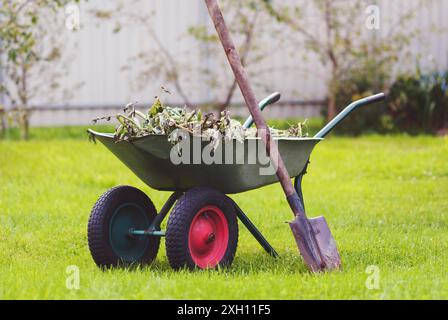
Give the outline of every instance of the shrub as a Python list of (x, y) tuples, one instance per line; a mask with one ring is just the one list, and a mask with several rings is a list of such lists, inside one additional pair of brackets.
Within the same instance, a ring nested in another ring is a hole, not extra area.
[[(368, 132), (384, 133), (395, 132), (405, 132), (412, 135), (421, 133), (434, 134), (448, 128), (448, 72), (442, 73), (435, 73), (421, 76), (418, 70), (415, 75), (402, 75), (390, 86), (387, 102), (368, 106), (358, 110), (345, 120), (344, 124), (336, 129), (337, 133), (357, 135)], [(387, 90), (389, 79), (389, 69), (386, 64), (381, 64), (374, 60), (367, 59), (363, 61), (348, 74), (341, 77), (338, 86), (337, 107), (339, 112), (352, 102), (363, 97)]]
[(425, 76), (400, 76), (392, 86), (390, 91), (388, 107), (396, 130), (403, 131), (411, 134), (426, 133), (435, 133), (440, 130), (448, 127), (448, 72), (444, 73), (437, 73)]
[[(388, 73), (385, 66), (372, 59), (367, 59), (357, 66), (349, 73), (341, 77), (338, 84), (338, 92), (336, 101), (337, 105), (337, 111), (340, 112), (348, 105), (352, 102), (361, 98), (378, 93), (383, 91), (389, 78)], [(358, 135), (365, 132), (372, 132), (383, 133), (389, 130), (391, 125), (391, 121), (388, 115), (385, 103), (378, 103), (358, 110), (348, 117), (341, 126), (336, 128), (336, 133), (343, 134)]]

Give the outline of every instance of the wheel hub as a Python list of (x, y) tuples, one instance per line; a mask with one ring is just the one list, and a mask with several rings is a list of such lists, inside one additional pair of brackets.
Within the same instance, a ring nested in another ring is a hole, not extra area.
[(221, 209), (215, 206), (205, 206), (198, 211), (190, 226), (189, 235), (189, 248), (191, 256), (196, 265), (201, 268), (214, 267), (221, 261), (225, 254), (227, 248), (229, 236), (227, 219)]
[(144, 210), (136, 204), (132, 203), (125, 203), (116, 209), (111, 219), (109, 227), (109, 237), (111, 246), (115, 253), (124, 261), (129, 262), (136, 261), (142, 257), (148, 244), (148, 240), (147, 237), (136, 237), (131, 235), (129, 231), (133, 229), (144, 229), (149, 226), (150, 222), (146, 216)]

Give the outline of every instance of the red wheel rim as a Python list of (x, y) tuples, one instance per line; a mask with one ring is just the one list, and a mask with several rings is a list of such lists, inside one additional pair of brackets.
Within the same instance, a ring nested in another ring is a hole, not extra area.
[(222, 210), (215, 206), (205, 206), (198, 211), (193, 220), (190, 226), (188, 242), (190, 253), (193, 260), (197, 266), (203, 269), (208, 268), (212, 268), (219, 264), (224, 256), (227, 249), (229, 237), (228, 224), (227, 220)]

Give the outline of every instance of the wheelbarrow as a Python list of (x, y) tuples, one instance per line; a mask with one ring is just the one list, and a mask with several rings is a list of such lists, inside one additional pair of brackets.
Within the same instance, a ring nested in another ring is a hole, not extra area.
[[(259, 174), (267, 166), (258, 159), (253, 161), (254, 148), (251, 139), (247, 139), (243, 142), (233, 141), (222, 141), (219, 146), (225, 158), (225, 148), (230, 144), (245, 152), (237, 153), (232, 159), (231, 164), (206, 164), (202, 162), (189, 164), (174, 164), (169, 157), (173, 147), (165, 135), (150, 135), (128, 141), (115, 142), (114, 135), (87, 130), (94, 140), (98, 140), (103, 144), (147, 185), (156, 190), (173, 192), (158, 212), (151, 199), (142, 191), (130, 186), (117, 186), (104, 193), (93, 206), (88, 224), (88, 238), (89, 248), (94, 261), (101, 268), (142, 265), (150, 263), (156, 258), (162, 237), (166, 237), (166, 252), (171, 268), (203, 269), (230, 266), (236, 253), (238, 238), (238, 218), (267, 252), (273, 256), (279, 256), (276, 251), (243, 211), (228, 195), (252, 190), (278, 182), (276, 174)], [(306, 173), (312, 149), (353, 111), (360, 107), (375, 103), (384, 99), (385, 95), (381, 93), (354, 102), (347, 107), (312, 138), (274, 137), (291, 178), (295, 178), (294, 186), (303, 205), (302, 178)], [(277, 92), (258, 104), (261, 109), (279, 100), (280, 96)], [(161, 230), (161, 223), (171, 211), (165, 232)], [(253, 124), (250, 117), (245, 124), (247, 128)], [(205, 147), (202, 140), (201, 148)]]

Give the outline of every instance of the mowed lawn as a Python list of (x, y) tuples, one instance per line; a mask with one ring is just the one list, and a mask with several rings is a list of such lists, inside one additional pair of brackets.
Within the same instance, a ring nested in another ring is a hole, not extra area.
[[(147, 193), (159, 209), (169, 194), (151, 189), (145, 185), (100, 144), (95, 145), (76, 135), (72, 138), (45, 139), (35, 138), (28, 142), (0, 141), (0, 299), (7, 299), (218, 299), (361, 299), (448, 298), (448, 139), (431, 137), (371, 136), (356, 138), (330, 138), (317, 146), (312, 156), (309, 172), (304, 182), (305, 199), (309, 216), (325, 215), (338, 244), (343, 263), (342, 271), (325, 274), (310, 274), (303, 264), (287, 222), (292, 217), (279, 185), (275, 185), (233, 196), (281, 255), (277, 260), (268, 256), (241, 223), (237, 255), (230, 270), (172, 272), (166, 258), (163, 240), (156, 263), (138, 270), (99, 270), (91, 258), (87, 244), (87, 223), (90, 211), (97, 198), (110, 187), (123, 184), (133, 185)], [(80, 290), (71, 290), (66, 287), (67, 266), (76, 265), (80, 271)], [(379, 289), (372, 288), (370, 274), (365, 271), (377, 270)]]

